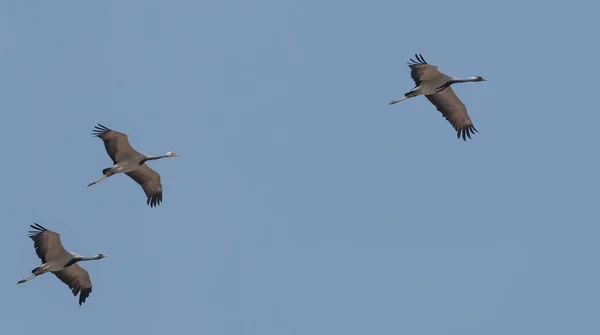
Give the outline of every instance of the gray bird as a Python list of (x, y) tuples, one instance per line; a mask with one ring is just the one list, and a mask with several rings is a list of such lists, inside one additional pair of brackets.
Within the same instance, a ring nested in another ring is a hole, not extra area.
[(464, 79), (459, 78), (440, 72), (437, 66), (429, 65), (420, 54), (414, 54), (417, 60), (409, 59), (413, 63), (408, 63), (411, 70), (411, 76), (415, 83), (415, 87), (404, 95), (402, 99), (390, 101), (390, 105), (416, 96), (423, 95), (435, 106), (457, 131), (457, 138), (462, 137), (465, 142), (467, 137), (471, 138), (471, 134), (478, 132), (475, 128), (468, 114), (465, 106), (456, 95), (450, 86), (456, 83), (488, 81), (480, 76), (475, 76)]
[(17, 282), (17, 284), (21, 284), (47, 272), (51, 272), (71, 289), (74, 296), (79, 295), (79, 306), (83, 303), (92, 291), (92, 284), (88, 272), (76, 263), (82, 261), (98, 260), (109, 256), (100, 254), (90, 257), (84, 257), (72, 252), (68, 252), (62, 245), (59, 234), (47, 229), (36, 223), (29, 226), (35, 230), (29, 232), (29, 237), (33, 240), (37, 256), (41, 259), (42, 264), (31, 271), (31, 275)]
[(172, 151), (160, 156), (153, 156), (138, 152), (129, 144), (127, 135), (110, 129), (98, 123), (93, 132), (92, 135), (100, 138), (103, 142), (107, 153), (113, 161), (113, 166), (102, 170), (103, 176), (87, 185), (89, 187), (113, 175), (120, 173), (124, 173), (134, 180), (141, 186), (147, 197), (147, 204), (151, 207), (158, 206), (162, 200), (162, 187), (160, 179), (160, 175), (145, 164), (148, 161), (180, 156)]

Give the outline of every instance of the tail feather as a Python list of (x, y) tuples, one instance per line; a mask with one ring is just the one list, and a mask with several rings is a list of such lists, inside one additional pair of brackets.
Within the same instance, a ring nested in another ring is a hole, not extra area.
[(41, 267), (38, 267), (34, 268), (31, 272), (32, 274), (36, 273), (36, 270), (37, 272), (40, 268)]
[(107, 175), (111, 170), (113, 168), (106, 168), (102, 170), (103, 175)]

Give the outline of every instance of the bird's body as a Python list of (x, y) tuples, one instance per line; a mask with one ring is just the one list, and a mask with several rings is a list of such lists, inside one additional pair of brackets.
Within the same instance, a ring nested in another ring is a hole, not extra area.
[(100, 124), (95, 127), (93, 134), (103, 140), (105, 147), (107, 153), (113, 161), (114, 165), (112, 167), (103, 169), (103, 176), (88, 185), (88, 187), (93, 185), (113, 175), (121, 173), (125, 173), (140, 185), (143, 189), (147, 197), (147, 204), (153, 207), (159, 205), (162, 200), (162, 186), (160, 180), (160, 175), (146, 165), (147, 161), (179, 156), (179, 155), (171, 151), (161, 156), (152, 156), (137, 151), (129, 144), (127, 135), (110, 129)]
[(122, 161), (114, 165), (110, 169), (111, 173), (115, 174), (120, 173), (125, 173), (130, 172), (137, 169), (141, 165), (140, 162), (146, 157), (138, 153), (132, 160), (126, 161)]
[(45, 262), (38, 267), (32, 270), (32, 274), (35, 273), (42, 274), (48, 272), (54, 272), (59, 271), (69, 266), (74, 264), (81, 256), (71, 252), (63, 253), (58, 255), (53, 259)]
[(79, 305), (83, 303), (92, 291), (91, 281), (86, 270), (75, 263), (82, 261), (98, 260), (108, 256), (100, 254), (90, 257), (83, 257), (75, 253), (66, 251), (62, 245), (59, 234), (47, 229), (36, 223), (30, 227), (35, 230), (30, 232), (29, 236), (34, 242), (36, 253), (42, 262), (42, 264), (31, 271), (31, 275), (17, 282), (17, 284), (21, 284), (50, 271), (71, 288), (74, 295), (80, 294), (79, 299)]
[(411, 58), (412, 63), (408, 63), (411, 70), (411, 76), (415, 83), (415, 87), (406, 93), (403, 98), (391, 101), (390, 104), (394, 104), (420, 95), (425, 95), (428, 100), (437, 108), (456, 130), (458, 138), (462, 137), (466, 142), (466, 137), (471, 138), (471, 134), (477, 131), (467, 113), (466, 107), (458, 98), (450, 86), (457, 83), (487, 81), (481, 77), (476, 76), (463, 79), (446, 74), (439, 71), (436, 66), (427, 64), (421, 55), (415, 55), (416, 61)]

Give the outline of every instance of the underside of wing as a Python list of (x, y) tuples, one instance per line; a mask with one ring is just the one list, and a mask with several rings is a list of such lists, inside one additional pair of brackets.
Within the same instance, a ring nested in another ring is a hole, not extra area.
[(426, 62), (421, 54), (415, 54), (416, 60), (410, 58), (411, 62), (407, 62), (411, 70), (411, 76), (414, 81), (416, 86), (418, 86), (424, 81), (432, 80), (442, 74), (438, 71), (437, 66), (430, 65)]
[(160, 179), (160, 175), (145, 164), (143, 164), (137, 169), (133, 171), (125, 173), (140, 185), (144, 191), (147, 197), (147, 203), (150, 207), (154, 207), (160, 205), (162, 198), (162, 188)]
[(98, 123), (94, 128), (92, 135), (98, 137), (103, 140), (104, 145), (107, 153), (112, 160), (115, 164), (120, 161), (125, 157), (135, 154), (135, 151), (129, 143), (128, 141), (128, 137), (126, 134), (115, 131), (104, 126)]
[(44, 263), (48, 260), (56, 259), (67, 252), (62, 245), (59, 234), (53, 231), (47, 229), (36, 223), (30, 226), (33, 230), (29, 231), (29, 236), (34, 242), (34, 247), (39, 258)]
[(466, 106), (464, 105), (456, 95), (451, 87), (448, 87), (443, 90), (433, 95), (426, 95), (426, 98), (435, 106), (457, 131), (457, 135), (459, 139), (462, 137), (466, 142), (466, 136), (470, 139), (472, 134), (478, 132), (475, 128), (467, 112)]
[(92, 284), (89, 275), (87, 271), (77, 264), (74, 264), (70, 266), (59, 271), (53, 272), (58, 278), (70, 288), (74, 296), (77, 296), (79, 293), (79, 305), (85, 302), (87, 298), (92, 291)]

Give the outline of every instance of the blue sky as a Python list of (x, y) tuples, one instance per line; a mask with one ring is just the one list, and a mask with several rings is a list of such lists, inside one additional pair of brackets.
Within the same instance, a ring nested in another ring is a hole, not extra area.
[[(108, 1), (0, 1), (0, 119), (3, 156), (0, 201), (4, 230), (0, 237), (4, 265), (0, 291), (1, 330), (5, 334), (72, 334), (247, 334), (268, 335), (297, 334), (599, 334), (600, 297), (597, 126), (600, 121), (597, 105), (599, 5), (590, 1), (549, 2), (415, 1)], [(490, 81), (457, 85), (456, 90), (480, 133), (467, 143), (457, 140), (453, 129), (423, 96), (390, 107), (388, 103), (414, 86), (405, 63), (416, 52), (446, 73), (462, 77), (481, 75)], [(33, 221), (59, 232), (67, 249), (86, 255), (108, 253), (111, 258), (83, 264), (92, 277), (94, 291), (81, 308), (66, 286), (49, 273), (19, 287), (14, 284), (39, 263), (26, 232)], [(149, 163), (163, 177), (164, 203), (150, 209), (139, 186), (125, 176), (115, 176), (89, 189), (85, 187), (111, 165), (100, 140), (89, 135), (97, 122), (128, 134), (134, 148), (154, 155), (173, 150), (183, 157)]]

